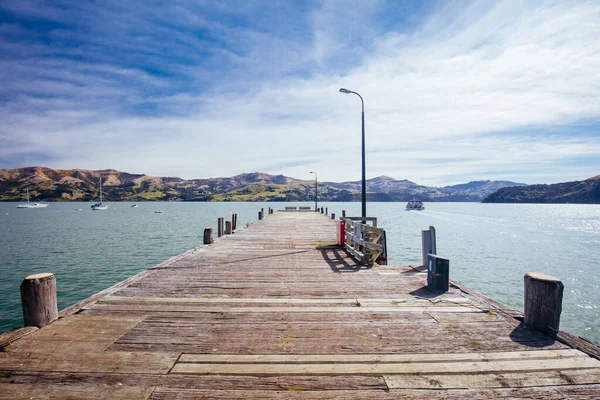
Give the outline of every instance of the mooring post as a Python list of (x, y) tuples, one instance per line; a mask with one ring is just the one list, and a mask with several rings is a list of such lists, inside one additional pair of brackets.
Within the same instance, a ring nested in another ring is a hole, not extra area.
[(218, 219), (218, 237), (224, 236), (223, 235), (223, 224), (224, 218), (220, 217)]
[(346, 210), (342, 210), (342, 218), (345, 218), (346, 216)]
[(24, 321), (24, 326), (36, 326), (40, 328), (58, 319), (58, 314), (55, 276), (51, 273), (42, 273), (27, 276), (23, 281), (20, 286), (21, 297)]
[(335, 220), (335, 213), (332, 213), (331, 215), (331, 219)]
[(226, 221), (225, 224), (225, 234), (232, 234), (232, 222), (230, 221)]
[(213, 242), (213, 229), (211, 228), (205, 228), (204, 233), (203, 240), (203, 244), (212, 244)]
[(323, 215), (324, 212), (324, 209), (322, 206), (320, 211)]
[(262, 215), (262, 211), (259, 210), (258, 213), (258, 220), (262, 220), (263, 216)]
[(233, 213), (235, 214), (232, 214), (232, 221), (231, 219), (232, 228), (231, 226), (232, 232), (236, 230), (236, 220), (237, 214)]
[(524, 324), (538, 330), (546, 331), (548, 327), (555, 331), (559, 331), (560, 316), (562, 309), (562, 303), (564, 286), (560, 279), (542, 273), (530, 272), (524, 275)]
[(325, 211), (325, 215), (328, 215), (328, 209), (326, 206)]
[(428, 254), (437, 254), (436, 245), (436, 234), (434, 226), (430, 226), (428, 230), (422, 231), (422, 261), (424, 266), (427, 265), (428, 259)]

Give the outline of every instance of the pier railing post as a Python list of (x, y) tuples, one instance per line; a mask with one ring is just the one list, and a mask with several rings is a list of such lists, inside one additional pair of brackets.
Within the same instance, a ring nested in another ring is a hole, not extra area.
[(51, 273), (41, 273), (27, 276), (21, 284), (20, 288), (24, 322), (24, 326), (36, 326), (40, 328), (58, 319), (58, 314), (55, 276)]
[(259, 210), (258, 213), (258, 220), (262, 220), (263, 216), (262, 211)]
[(203, 244), (212, 244), (213, 242), (213, 229), (211, 228), (205, 228), (204, 233), (203, 240)]
[(331, 219), (335, 220), (335, 213), (332, 213), (331, 215)]
[(237, 220), (237, 214), (233, 213), (235, 214), (232, 214), (232, 222), (231, 220), (232, 226), (232, 231), (234, 231), (236, 230)]
[(226, 221), (225, 224), (225, 234), (232, 234), (232, 222), (230, 221)]
[(422, 231), (422, 261), (424, 266), (426, 266), (428, 262), (428, 254), (437, 254), (436, 245), (436, 234), (434, 226), (430, 226), (428, 230)]
[(530, 272), (524, 275), (524, 324), (538, 330), (545, 331), (550, 328), (554, 331), (559, 331), (560, 316), (562, 309), (562, 303), (564, 286), (560, 279), (542, 273)]
[(342, 218), (346, 218), (346, 210), (342, 210)]
[(218, 217), (218, 237), (224, 236), (223, 235), (223, 226), (224, 218), (220, 217), (219, 219)]

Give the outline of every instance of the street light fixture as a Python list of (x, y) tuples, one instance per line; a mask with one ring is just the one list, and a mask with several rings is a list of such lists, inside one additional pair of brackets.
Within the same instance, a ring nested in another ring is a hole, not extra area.
[(315, 174), (315, 212), (319, 211), (318, 210), (317, 206), (318, 196), (317, 177), (317, 176), (316, 172), (309, 171), (311, 172), (309, 173)]
[(362, 106), (362, 217), (366, 219), (366, 178), (365, 155), (365, 133), (364, 110), (364, 102), (362, 97), (359, 93), (344, 88), (340, 88), (339, 92), (346, 94), (356, 94), (360, 98)]

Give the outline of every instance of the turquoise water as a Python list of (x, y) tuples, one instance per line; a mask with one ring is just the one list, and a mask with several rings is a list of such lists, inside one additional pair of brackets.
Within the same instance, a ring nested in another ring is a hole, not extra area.
[[(427, 203), (425, 212), (405, 212), (403, 203), (368, 203), (368, 215), (379, 217), (379, 223), (387, 232), (390, 265), (421, 264), (421, 231), (432, 225), (436, 227), (438, 254), (450, 259), (451, 276), (511, 307), (523, 310), (523, 274), (532, 271), (548, 273), (563, 280), (565, 288), (561, 329), (600, 342), (600, 209), (600, 205), (534, 205), (459, 203)], [(132, 208), (132, 203), (111, 203), (107, 211), (91, 211), (88, 203), (52, 203), (48, 209), (16, 209), (16, 203), (0, 203), (0, 310), (0, 332), (22, 325), (19, 286), (22, 279), (31, 273), (52, 272), (57, 276), (59, 309), (64, 308), (136, 273), (201, 244), (204, 227), (213, 227), (216, 233), (217, 217), (229, 219), (232, 213), (238, 213), (238, 226), (255, 221), (260, 207), (282, 209), (291, 203), (137, 203), (140, 207)], [(344, 208), (348, 216), (360, 214), (360, 203), (325, 203), (329, 210), (339, 216)], [(313, 206), (312, 202), (293, 204)]]

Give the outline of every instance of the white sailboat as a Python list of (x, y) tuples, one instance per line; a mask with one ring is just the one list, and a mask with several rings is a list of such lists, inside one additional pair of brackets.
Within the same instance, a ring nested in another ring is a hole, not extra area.
[(26, 207), (27, 209), (34, 208), (44, 208), (48, 207), (48, 204), (44, 203), (39, 203), (35, 202), (31, 203), (29, 195), (28, 188), (26, 188), (27, 194), (27, 204), (21, 204), (17, 205), (17, 208), (25, 209)]
[(102, 185), (101, 176), (99, 181), (100, 193), (100, 202), (98, 203), (93, 204), (91, 207), (92, 210), (106, 210), (108, 209), (108, 205), (103, 203), (102, 189)]

